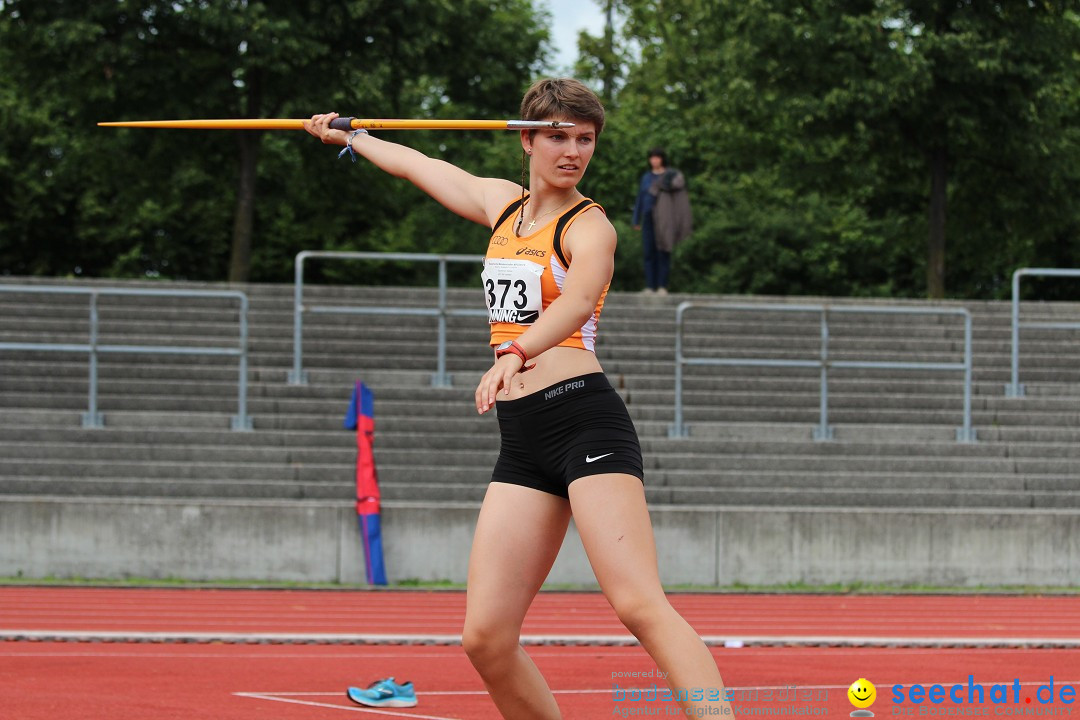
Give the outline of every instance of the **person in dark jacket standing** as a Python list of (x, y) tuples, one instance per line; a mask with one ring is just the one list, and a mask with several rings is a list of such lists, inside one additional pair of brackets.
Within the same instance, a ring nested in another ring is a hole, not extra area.
[(642, 231), (643, 255), (647, 294), (666, 295), (670, 271), (671, 255), (676, 245), (691, 233), (692, 223), (685, 178), (680, 171), (667, 167), (666, 151), (659, 147), (648, 150), (649, 169), (642, 175), (633, 215), (634, 228)]

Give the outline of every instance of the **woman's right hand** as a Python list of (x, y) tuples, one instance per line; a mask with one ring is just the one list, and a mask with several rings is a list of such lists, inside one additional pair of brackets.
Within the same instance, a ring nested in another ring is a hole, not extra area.
[(349, 133), (342, 130), (331, 129), (329, 126), (331, 121), (339, 117), (338, 113), (321, 114), (313, 115), (311, 119), (303, 121), (303, 126), (306, 131), (313, 136), (318, 138), (325, 144), (330, 144), (342, 146), (346, 144)]
[(501, 388), (505, 395), (509, 395), (511, 382), (514, 375), (530, 369), (534, 366), (525, 367), (523, 362), (517, 354), (508, 353), (496, 359), (493, 365), (483, 376), (475, 392), (475, 399), (477, 411), (481, 415), (495, 406), (496, 396)]

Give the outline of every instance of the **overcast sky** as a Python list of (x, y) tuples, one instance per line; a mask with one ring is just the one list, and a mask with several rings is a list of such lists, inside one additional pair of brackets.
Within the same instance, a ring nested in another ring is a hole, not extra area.
[(576, 59), (577, 51), (577, 37), (580, 30), (584, 29), (595, 35), (601, 34), (604, 24), (604, 16), (596, 0), (540, 0), (541, 4), (546, 4), (552, 13), (553, 22), (551, 33), (556, 52), (554, 59), (554, 65), (557, 70), (569, 70)]

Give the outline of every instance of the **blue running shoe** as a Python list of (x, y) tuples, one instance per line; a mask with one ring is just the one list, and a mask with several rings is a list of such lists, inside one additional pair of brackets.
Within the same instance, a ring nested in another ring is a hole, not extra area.
[(417, 705), (417, 700), (412, 682), (405, 682), (399, 686), (392, 677), (376, 681), (365, 689), (349, 687), (346, 695), (353, 701), (363, 706), (376, 707), (413, 707)]

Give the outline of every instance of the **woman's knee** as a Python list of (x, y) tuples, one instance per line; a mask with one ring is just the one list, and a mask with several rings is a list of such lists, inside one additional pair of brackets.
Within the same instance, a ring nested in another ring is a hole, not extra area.
[(628, 630), (637, 637), (648, 633), (651, 629), (664, 622), (670, 613), (674, 612), (670, 604), (664, 595), (628, 593), (608, 598), (619, 619)]
[(478, 667), (492, 665), (502, 662), (517, 651), (519, 646), (519, 638), (517, 633), (508, 631), (492, 623), (466, 623), (462, 635), (462, 642), (463, 648), (473, 665)]

